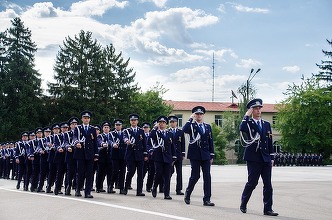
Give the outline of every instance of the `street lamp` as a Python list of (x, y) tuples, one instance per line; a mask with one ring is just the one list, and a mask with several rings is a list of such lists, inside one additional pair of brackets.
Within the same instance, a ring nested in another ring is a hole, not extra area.
[(246, 84), (246, 99), (248, 100), (246, 100), (248, 103), (249, 99), (249, 85), (251, 81), (260, 70), (261, 72), (261, 69), (260, 68), (256, 70), (255, 74), (254, 71), (254, 69), (252, 68), (249, 76), (246, 82), (247, 86)]

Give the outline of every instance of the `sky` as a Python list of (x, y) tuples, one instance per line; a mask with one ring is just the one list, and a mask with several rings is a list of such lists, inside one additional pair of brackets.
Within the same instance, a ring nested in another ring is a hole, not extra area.
[(201, 101), (230, 102), (232, 89), (238, 97), (237, 89), (248, 80), (251, 69), (260, 70), (250, 82), (256, 87), (256, 97), (262, 98), (265, 103), (278, 103), (286, 98), (284, 93), (290, 84), (301, 84), (302, 75), (306, 78), (319, 71), (315, 64), (327, 59), (321, 49), (332, 51), (326, 40), (332, 40), (332, 1), (328, 0), (251, 0), (232, 1), (210, 0), (83, 0), (49, 1), (19, 0), (6, 1), (0, 0), (0, 31), (4, 31), (11, 26), (10, 20), (19, 16), (32, 33), (32, 39), (36, 44), (38, 49), (35, 55), (35, 65), (42, 77), (42, 87), (46, 92), (48, 82), (54, 82), (53, 66), (59, 49), (66, 37), (74, 37), (82, 30), (92, 32), (92, 37), (103, 45), (113, 44), (117, 52), (122, 52), (124, 59), (130, 58), (129, 64), (136, 73), (136, 81), (143, 92), (153, 87), (158, 83), (168, 90), (163, 96), (164, 100), (187, 101)]

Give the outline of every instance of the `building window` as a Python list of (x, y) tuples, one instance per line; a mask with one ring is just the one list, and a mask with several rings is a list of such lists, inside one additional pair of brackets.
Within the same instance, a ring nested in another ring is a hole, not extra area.
[(272, 116), (272, 124), (274, 125), (276, 122), (277, 116)]
[(218, 126), (222, 127), (222, 115), (215, 115), (215, 124)]
[(178, 127), (182, 127), (183, 125), (182, 126), (183, 120), (183, 115), (181, 114), (175, 114), (175, 115), (178, 119)]

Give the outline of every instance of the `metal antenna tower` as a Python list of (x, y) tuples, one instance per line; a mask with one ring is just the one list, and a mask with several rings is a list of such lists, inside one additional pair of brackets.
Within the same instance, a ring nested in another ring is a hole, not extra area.
[(212, 68), (213, 74), (212, 89), (212, 102), (214, 102), (214, 95), (215, 87), (214, 89), (215, 85), (215, 71), (214, 64), (215, 66), (214, 57), (214, 51), (213, 53), (213, 57)]

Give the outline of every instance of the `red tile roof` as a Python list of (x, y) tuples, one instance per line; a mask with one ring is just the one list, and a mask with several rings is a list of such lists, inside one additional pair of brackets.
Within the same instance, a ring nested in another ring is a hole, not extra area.
[[(234, 103), (228, 102), (203, 102), (183, 101), (179, 101), (165, 100), (165, 103), (170, 105), (173, 106), (173, 110), (191, 111), (193, 107), (200, 105), (205, 107), (206, 111), (238, 111), (238, 105)], [(278, 111), (275, 108), (275, 104), (264, 104), (263, 109), (262, 107), (262, 112), (267, 112), (274, 113)]]

